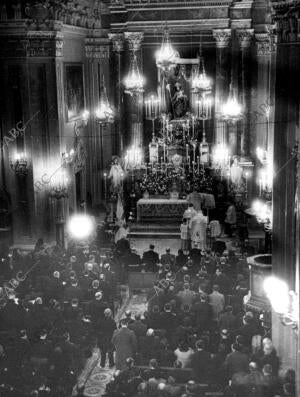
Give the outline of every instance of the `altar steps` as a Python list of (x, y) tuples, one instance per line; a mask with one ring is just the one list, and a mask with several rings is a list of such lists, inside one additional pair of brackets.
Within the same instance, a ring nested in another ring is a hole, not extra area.
[(130, 231), (128, 237), (131, 238), (146, 238), (161, 239), (159, 238), (172, 239), (172, 238), (176, 239), (180, 238), (180, 226), (178, 223), (166, 224), (157, 223), (157, 224), (152, 223), (150, 224), (142, 223), (138, 223), (130, 226)]

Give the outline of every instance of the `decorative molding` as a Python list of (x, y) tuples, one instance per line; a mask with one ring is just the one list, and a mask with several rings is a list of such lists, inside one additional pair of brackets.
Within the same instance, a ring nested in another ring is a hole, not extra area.
[(103, 15), (108, 14), (109, 10), (104, 1), (96, 0), (40, 0), (28, 0), (24, 1), (25, 7), (20, 6), (24, 2), (20, 0), (10, 1), (12, 0), (4, 0), (0, 10), (0, 16), (1, 20), (7, 20), (8, 16), (12, 15), (11, 20), (15, 20), (26, 19), (28, 22), (32, 31), (34, 29), (39, 30), (47, 28), (48, 24), (55, 20), (60, 21), (65, 24), (90, 29), (94, 29), (101, 28)]
[(255, 34), (257, 52), (257, 56), (268, 56), (272, 53), (276, 52), (276, 36), (272, 34), (268, 33), (259, 33)]
[(228, 47), (231, 36), (231, 29), (213, 29), (213, 37), (215, 38), (216, 42), (216, 47), (219, 48), (223, 48)]
[(109, 43), (105, 42), (104, 43), (102, 39), (92, 38), (87, 38), (86, 40), (85, 49), (86, 57), (92, 59), (109, 59), (109, 53), (110, 55), (109, 47)]
[(144, 35), (144, 33), (142, 32), (125, 32), (125, 39), (127, 40), (129, 47), (130, 51), (134, 51), (133, 52), (140, 50), (142, 41), (143, 41)]
[(237, 29), (236, 32), (239, 43), (241, 49), (245, 49), (250, 47), (252, 39), (254, 35), (254, 29)]
[(112, 34), (107, 35), (112, 42), (113, 46), (113, 51), (116, 52), (122, 52), (124, 49), (124, 36), (122, 33), (118, 34), (119, 33), (116, 33)]
[(2, 44), (0, 47), (0, 57), (7, 57), (11, 58), (20, 57), (63, 57), (63, 46), (64, 42), (63, 40), (64, 36), (61, 32), (49, 31), (28, 31), (25, 35), (17, 37), (13, 37), (8, 40), (2, 39)]
[(300, 1), (296, 0), (276, 1), (272, 0), (272, 5), (271, 3), (273, 21), (275, 25), (278, 43), (291, 43), (300, 41)]

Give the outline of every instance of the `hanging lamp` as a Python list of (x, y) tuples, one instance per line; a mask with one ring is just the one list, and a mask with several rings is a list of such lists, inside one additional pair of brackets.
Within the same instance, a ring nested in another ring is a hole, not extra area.
[(172, 46), (169, 39), (169, 33), (167, 27), (164, 31), (162, 43), (161, 47), (156, 53), (156, 63), (157, 67), (164, 71), (169, 71), (177, 65), (177, 62), (180, 57), (179, 54)]
[(243, 107), (238, 101), (237, 96), (233, 88), (231, 82), (230, 86), (229, 95), (227, 100), (221, 107), (221, 119), (225, 121), (228, 121), (235, 122), (243, 118)]
[(101, 124), (108, 123), (113, 123), (114, 121), (114, 112), (112, 108), (109, 103), (105, 84), (104, 76), (103, 75), (102, 82), (102, 87), (100, 87), (100, 100), (99, 105), (95, 112), (96, 120), (97, 122)]
[(136, 95), (141, 94), (144, 92), (144, 78), (141, 74), (138, 67), (137, 58), (136, 54), (134, 53), (130, 63), (129, 71), (127, 76), (125, 77), (124, 81), (125, 89), (125, 93), (126, 93), (132, 96)]
[(233, 123), (243, 118), (243, 106), (238, 100), (236, 90), (234, 86), (234, 78), (233, 73), (235, 68), (234, 57), (234, 47), (232, 44), (231, 65), (231, 79), (229, 89), (229, 94), (226, 102), (221, 106), (221, 110), (220, 119), (224, 121), (232, 122)]

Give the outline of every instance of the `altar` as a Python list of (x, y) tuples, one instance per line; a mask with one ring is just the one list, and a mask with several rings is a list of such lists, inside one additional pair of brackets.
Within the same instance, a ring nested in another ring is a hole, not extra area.
[(188, 208), (188, 201), (183, 199), (176, 199), (152, 198), (146, 199), (142, 198), (137, 203), (137, 222), (149, 222), (162, 221), (181, 222), (184, 211)]

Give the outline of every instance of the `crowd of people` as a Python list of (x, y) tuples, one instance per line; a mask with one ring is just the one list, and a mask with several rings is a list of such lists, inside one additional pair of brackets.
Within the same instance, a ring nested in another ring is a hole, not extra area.
[[(0, 396), (10, 397), (41, 396), (70, 397), (78, 377), (97, 345), (102, 351), (101, 365), (105, 366), (105, 342), (103, 334), (108, 319), (113, 317), (116, 298), (116, 277), (111, 268), (112, 261), (109, 254), (101, 258), (98, 250), (94, 246), (79, 248), (72, 247), (65, 251), (57, 247), (46, 247), (40, 239), (33, 252), (25, 253), (15, 250), (2, 258), (0, 300)], [(111, 352), (107, 352), (110, 366), (114, 365)]]
[[(168, 247), (161, 257), (152, 245), (140, 256), (131, 246), (125, 235), (118, 240), (114, 248), (101, 255), (95, 245), (81, 247), (70, 245), (67, 251), (56, 247), (45, 247), (42, 240), (38, 241), (33, 252), (24, 255), (16, 250), (2, 259), (0, 298), (0, 396), (16, 397), (39, 396), (69, 396), (73, 393), (84, 396), (84, 384), (74, 389), (79, 375), (96, 345), (101, 351), (100, 366), (115, 368), (114, 376), (106, 389), (106, 397), (166, 397), (170, 396), (187, 397), (203, 396), (207, 392), (222, 392), (225, 397), (276, 396), (295, 396), (295, 386), (294, 371), (289, 371), (284, 377), (280, 377), (280, 361), (271, 340), (270, 330), (254, 312), (247, 310), (245, 304), (249, 297), (249, 272), (246, 256), (253, 253), (253, 247), (246, 244), (235, 251), (229, 250), (224, 241), (216, 240), (211, 249), (201, 250), (196, 247), (184, 251), (180, 248), (175, 256)], [(141, 313), (126, 313), (118, 324), (114, 318), (118, 290), (117, 285), (126, 282), (130, 270), (155, 273), (156, 281), (147, 294), (147, 310)]]
[(196, 248), (190, 249), (188, 256), (180, 249), (175, 256), (168, 247), (165, 254), (159, 256), (152, 244), (142, 257), (131, 251), (129, 243), (126, 239), (121, 239), (117, 245), (119, 255), (125, 265), (132, 262), (127, 258), (135, 258), (135, 270), (155, 272), (158, 278), (147, 296), (147, 311), (133, 315), (127, 312), (118, 329), (114, 329), (107, 339), (111, 339), (111, 348), (116, 351), (116, 372), (113, 379), (107, 386), (106, 397), (122, 396), (133, 397), (176, 396), (181, 397), (205, 395), (205, 392), (221, 392), (227, 397), (274, 396), (294, 396), (295, 375), (292, 370), (280, 377), (280, 361), (272, 342), (269, 328), (254, 312), (247, 310), (245, 305), (249, 298), (249, 271), (246, 259), (248, 249), (252, 254), (253, 247), (245, 246), (241, 252), (227, 252), (222, 244), (213, 244), (213, 250), (202, 251)]

